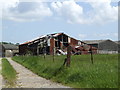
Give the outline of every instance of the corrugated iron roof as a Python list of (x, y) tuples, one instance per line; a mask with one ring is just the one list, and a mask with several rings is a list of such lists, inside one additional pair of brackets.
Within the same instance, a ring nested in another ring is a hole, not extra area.
[(61, 35), (63, 33), (54, 33), (54, 34), (42, 35), (38, 37), (26, 42), (20, 45), (28, 44), (38, 39), (44, 38), (45, 37), (51, 35), (54, 37)]
[(56, 37), (60, 35), (64, 33), (57, 33), (52, 36)]
[(29, 41), (27, 42), (26, 42), (22, 44), (19, 45), (22, 45), (29, 44), (31, 42)]
[(5, 49), (8, 50), (18, 50), (18, 46), (10, 44), (2, 44)]
[(87, 43), (88, 44), (98, 44), (102, 42), (106, 41), (108, 40), (84, 40), (83, 42)]
[(115, 43), (120, 44), (120, 41), (114, 41)]

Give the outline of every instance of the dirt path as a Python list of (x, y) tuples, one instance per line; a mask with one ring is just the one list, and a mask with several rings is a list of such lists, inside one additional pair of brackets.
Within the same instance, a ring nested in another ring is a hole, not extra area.
[(70, 88), (65, 86), (64, 86), (60, 84), (53, 82), (49, 80), (47, 80), (44, 78), (40, 77), (32, 72), (21, 65), (12, 60), (10, 59), (12, 58), (7, 58), (8, 60), (17, 72), (18, 74), (18, 78), (17, 83), (18, 87), (23, 88)]

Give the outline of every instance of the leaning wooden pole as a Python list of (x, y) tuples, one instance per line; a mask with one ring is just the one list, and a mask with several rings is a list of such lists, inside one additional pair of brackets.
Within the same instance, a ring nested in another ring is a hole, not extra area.
[(53, 49), (53, 63), (54, 61), (54, 47)]
[(45, 58), (45, 43), (43, 43), (43, 50), (44, 60)]
[(93, 55), (92, 50), (92, 46), (90, 46), (90, 47), (91, 59), (92, 65), (93, 63)]
[(67, 47), (67, 59), (66, 66), (69, 67), (70, 67), (71, 55), (71, 49), (72, 49), (70, 45)]

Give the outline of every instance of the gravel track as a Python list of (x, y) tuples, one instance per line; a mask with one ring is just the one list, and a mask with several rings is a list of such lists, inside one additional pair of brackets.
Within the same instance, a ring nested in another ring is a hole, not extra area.
[(69, 88), (71, 87), (64, 86), (58, 83), (53, 82), (49, 80), (46, 80), (46, 79), (39, 76), (35, 74), (26, 68), (12, 60), (10, 59), (12, 58), (7, 58), (10, 63), (17, 72), (18, 73), (17, 77), (18, 77), (16, 84), (17, 82), (17, 87), (20, 88)]

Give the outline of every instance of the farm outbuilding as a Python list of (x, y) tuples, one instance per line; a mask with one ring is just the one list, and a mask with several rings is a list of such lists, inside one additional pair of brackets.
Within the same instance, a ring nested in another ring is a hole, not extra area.
[(114, 42), (118, 44), (118, 53), (120, 53), (120, 39), (119, 41), (116, 41)]
[(0, 57), (4, 57), (5, 55), (5, 50), (2, 44), (0, 44)]
[(107, 54), (118, 53), (118, 44), (117, 43), (113, 41), (108, 39), (109, 40), (89, 40), (83, 41), (89, 45), (93, 46), (94, 47), (98, 48), (98, 51), (97, 52), (101, 54)]
[[(46, 54), (52, 55), (55, 54), (59, 54), (57, 55), (61, 54), (65, 55), (67, 52), (67, 48), (69, 45), (72, 46), (72, 54), (81, 54), (81, 49), (77, 48), (79, 47), (84, 48), (83, 45), (85, 45), (85, 43), (81, 41), (71, 37), (63, 33), (56, 33), (52, 34), (44, 35), (30, 41), (24, 43), (20, 45), (19, 46), (19, 53), (20, 55), (31, 54), (35, 55)], [(86, 51), (87, 53), (89, 52), (87, 51)], [(89, 47), (88, 44), (87, 46)]]
[(0, 46), (1, 48), (2, 46), (2, 50), (0, 47), (0, 52), (1, 53), (3, 54), (0, 56), (5, 57), (12, 57), (14, 54), (20, 52), (18, 50), (18, 46), (10, 44), (0, 44)]

